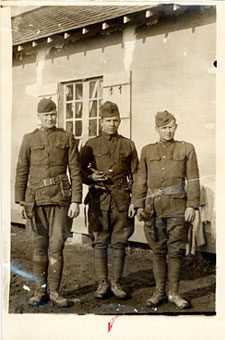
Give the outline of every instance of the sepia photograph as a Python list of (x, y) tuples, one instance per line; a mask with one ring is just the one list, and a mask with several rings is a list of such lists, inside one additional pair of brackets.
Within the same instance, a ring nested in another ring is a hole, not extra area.
[(10, 177), (9, 266), (7, 312), (10, 316), (46, 314), (108, 317), (107, 332), (111, 332), (114, 321), (120, 316), (167, 317), (184, 316), (213, 318), (217, 315), (216, 300), (217, 281), (216, 212), (216, 130), (218, 9), (216, 3), (131, 2), (87, 3), (41, 3), (10, 5), (12, 82), (10, 129), (10, 167), (7, 172)]

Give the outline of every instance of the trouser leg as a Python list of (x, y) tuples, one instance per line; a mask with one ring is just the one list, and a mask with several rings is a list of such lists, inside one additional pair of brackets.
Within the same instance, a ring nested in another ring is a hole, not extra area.
[(165, 292), (166, 281), (167, 271), (167, 266), (166, 257), (156, 257), (156, 255), (153, 259), (153, 272), (155, 280), (156, 286), (156, 290), (164, 294)]
[(168, 279), (169, 289), (169, 293), (178, 293), (180, 277), (181, 270), (182, 264), (182, 258), (169, 258), (168, 261)]
[(48, 287), (51, 300), (59, 307), (65, 307), (69, 305), (69, 302), (64, 298), (59, 295), (59, 290), (62, 276), (63, 266), (63, 255), (64, 243), (71, 229), (72, 225), (72, 219), (67, 218), (68, 206), (41, 206), (43, 207), (38, 207), (40, 212), (39, 215), (39, 219), (45, 224), (47, 220), (48, 230), (48, 257), (49, 261), (48, 266)]
[(94, 233), (94, 240), (93, 244), (94, 248), (94, 261), (95, 273), (95, 277), (98, 283), (98, 287), (95, 293), (95, 297), (100, 299), (104, 298), (108, 291), (109, 286), (108, 281), (108, 266), (107, 262), (108, 256), (107, 257), (108, 246), (110, 239), (110, 232), (103, 230), (104, 231)]
[(36, 287), (34, 295), (30, 298), (28, 303), (31, 305), (37, 306), (48, 299), (47, 290), (47, 283), (48, 261), (48, 229), (46, 223), (40, 223), (36, 209), (35, 209), (34, 213), (37, 218), (35, 224), (33, 227), (33, 244), (34, 248), (33, 253), (33, 274)]
[(112, 235), (111, 236), (112, 260), (112, 270), (111, 289), (115, 296), (119, 298), (126, 298), (127, 294), (120, 285), (120, 281), (123, 272), (125, 260), (125, 248), (127, 244), (129, 237), (133, 234), (134, 230), (134, 223), (133, 219), (129, 219), (127, 215), (127, 211), (120, 212), (116, 209), (112, 209), (111, 220)]
[(108, 273), (107, 258), (107, 248), (99, 249), (100, 248), (95, 248), (94, 251), (94, 262), (95, 272), (95, 276), (98, 282), (105, 281), (107, 281), (108, 277)]
[(168, 228), (169, 238), (167, 243), (168, 245), (168, 282), (169, 286), (168, 295), (168, 300), (176, 305), (180, 309), (186, 308), (190, 306), (190, 303), (186, 300), (178, 293), (179, 291), (180, 276), (182, 267), (184, 250), (185, 244), (187, 237), (187, 230), (188, 226), (184, 223), (184, 216), (180, 216), (178, 217), (174, 217), (168, 218)]
[(146, 238), (150, 247), (153, 251), (153, 272), (156, 286), (155, 291), (151, 297), (147, 300), (146, 304), (150, 307), (159, 305), (165, 301), (166, 299), (165, 291), (167, 275), (167, 264), (166, 260), (167, 256), (167, 239), (168, 239), (166, 231), (167, 226), (166, 219), (158, 217), (155, 217), (151, 223), (146, 223), (144, 229)]

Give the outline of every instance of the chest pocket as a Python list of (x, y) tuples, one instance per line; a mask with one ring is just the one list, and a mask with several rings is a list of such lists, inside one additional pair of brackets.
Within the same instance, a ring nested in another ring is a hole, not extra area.
[(46, 158), (45, 146), (44, 145), (40, 143), (37, 143), (31, 146), (31, 164), (35, 164), (35, 165), (43, 163)]
[(92, 166), (98, 170), (103, 171), (105, 171), (109, 164), (109, 154), (107, 150), (93, 150), (93, 155), (94, 157)]
[(150, 177), (160, 177), (161, 162), (161, 158), (158, 152), (150, 152), (147, 156), (147, 160), (148, 169), (148, 173)]
[(186, 157), (185, 152), (186, 151), (182, 150), (177, 151), (175, 150), (172, 156), (172, 166), (171, 172), (172, 170), (173, 177), (185, 177), (186, 169)]
[(123, 150), (119, 151), (119, 158), (120, 166), (122, 170), (126, 170), (130, 168), (131, 156), (131, 151), (129, 150)]
[(61, 143), (56, 143), (55, 146), (56, 149), (63, 150), (68, 147), (68, 144), (64, 142), (59, 142)]

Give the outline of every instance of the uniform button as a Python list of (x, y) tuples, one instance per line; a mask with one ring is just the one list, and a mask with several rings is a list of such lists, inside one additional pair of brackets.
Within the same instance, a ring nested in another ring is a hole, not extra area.
[(163, 168), (162, 166), (162, 170), (165, 170), (164, 166)]
[(165, 159), (167, 157), (165, 155), (161, 158)]

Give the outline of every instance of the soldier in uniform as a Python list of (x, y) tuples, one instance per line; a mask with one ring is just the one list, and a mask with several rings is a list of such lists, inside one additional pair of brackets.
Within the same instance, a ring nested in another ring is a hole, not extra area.
[(81, 151), (81, 161), (83, 182), (89, 185), (89, 192), (85, 203), (89, 203), (88, 215), (90, 232), (93, 233), (94, 261), (96, 277), (99, 285), (95, 294), (95, 298), (104, 298), (109, 290), (107, 263), (108, 244), (111, 243), (112, 255), (112, 269), (111, 290), (117, 298), (125, 298), (127, 294), (122, 288), (120, 284), (120, 280), (124, 266), (125, 252), (125, 247), (129, 237), (133, 234), (134, 228), (134, 223), (133, 218), (129, 218), (128, 211), (133, 180), (138, 167), (138, 161), (136, 149), (133, 142), (117, 133), (120, 123), (120, 115), (117, 105), (107, 100), (100, 108), (102, 134), (88, 141)]
[[(171, 113), (164, 111), (156, 114), (156, 129), (160, 138), (157, 143), (147, 145), (142, 149), (139, 168), (136, 182), (134, 184), (131, 209), (133, 216), (136, 208), (138, 219), (146, 221), (144, 227), (146, 238), (150, 247), (153, 251), (153, 271), (156, 284), (156, 289), (152, 297), (146, 301), (148, 306), (157, 306), (167, 299), (181, 309), (189, 307), (189, 302), (178, 294), (178, 288), (183, 256), (183, 250), (186, 241), (189, 224), (195, 218), (195, 211), (199, 206), (200, 187), (199, 184), (199, 174), (196, 153), (193, 145), (189, 143), (173, 140), (177, 126), (175, 117)], [(168, 289), (167, 298), (165, 293), (167, 274), (167, 255), (168, 257)]]
[[(38, 305), (49, 299), (55, 303), (58, 307), (65, 307), (69, 305), (68, 300), (64, 298), (59, 294), (59, 290), (63, 267), (63, 253), (64, 243), (71, 230), (73, 218), (78, 216), (79, 212), (79, 205), (82, 200), (82, 183), (77, 143), (71, 134), (55, 126), (57, 113), (55, 103), (49, 99), (43, 98), (38, 105), (38, 117), (41, 124), (40, 128), (24, 136), (19, 155), (16, 172), (15, 195), (15, 201), (19, 206), (19, 212), (22, 218), (30, 218), (33, 231), (34, 250), (33, 255), (33, 272), (37, 286), (34, 294), (29, 301), (29, 305)], [(69, 179), (67, 175), (67, 170), (69, 173)]]

